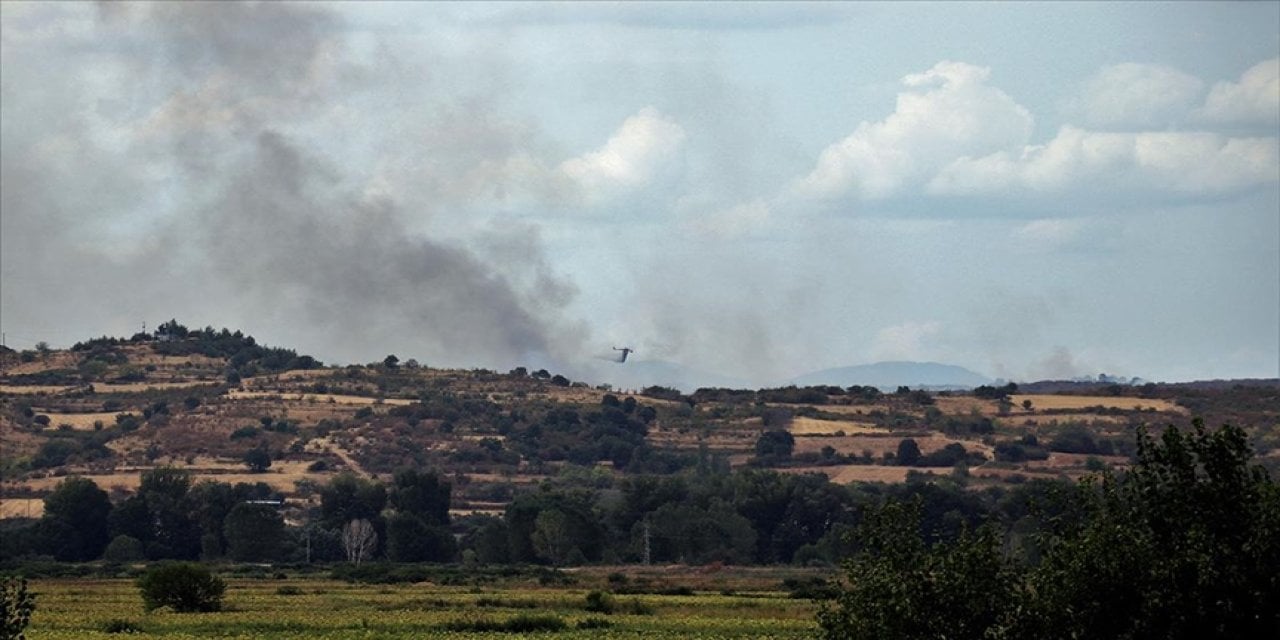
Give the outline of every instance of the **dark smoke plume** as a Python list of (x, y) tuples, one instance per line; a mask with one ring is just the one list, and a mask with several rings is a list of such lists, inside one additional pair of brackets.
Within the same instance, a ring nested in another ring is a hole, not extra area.
[[(356, 50), (337, 15), (316, 4), (238, 3), (100, 4), (92, 34), (40, 42), (6, 41), (3, 169), (3, 296), (8, 320), (30, 325), (43, 316), (83, 310), (68, 340), (98, 333), (105, 317), (121, 332), (146, 319), (232, 325), (324, 358), (351, 361), (378, 359), (390, 350), (434, 364), (500, 366), (570, 357), (583, 329), (561, 317), (575, 289), (556, 275), (541, 253), (536, 228), (477, 224), (474, 212), (458, 210), (472, 194), (504, 191), (509, 156), (531, 153), (529, 128), (506, 125), (493, 95), (465, 98), (432, 90), (432, 75), (376, 43)], [(416, 138), (385, 145), (394, 126), (377, 107), (385, 97), (422, 106), (412, 127)], [(115, 89), (84, 89), (77, 78), (56, 75), (68, 59), (105, 61)], [(478, 151), (461, 157), (438, 150), (445, 144), (464, 145), (463, 137), (484, 137)], [(31, 7), (13, 20), (56, 20), (65, 7)], [(473, 114), (467, 133), (454, 131), (458, 121), (440, 114)], [(421, 141), (439, 142), (435, 150), (414, 148)]]

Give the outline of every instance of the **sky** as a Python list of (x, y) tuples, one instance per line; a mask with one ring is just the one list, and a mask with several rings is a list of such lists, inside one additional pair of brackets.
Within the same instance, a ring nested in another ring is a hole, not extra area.
[(0, 9), (0, 326), (9, 347), (64, 346), (97, 335), (128, 335), (174, 317), (187, 326), (231, 327), (334, 363), (371, 363), (391, 353), (436, 367), (546, 366), (587, 380), (608, 372), (611, 347), (632, 346), (635, 360), (663, 360), (764, 385), (819, 369), (890, 360), (938, 361), (1015, 381), (1112, 374), (1164, 381), (1280, 376), (1280, 3), (422, 3), (3, 3)]

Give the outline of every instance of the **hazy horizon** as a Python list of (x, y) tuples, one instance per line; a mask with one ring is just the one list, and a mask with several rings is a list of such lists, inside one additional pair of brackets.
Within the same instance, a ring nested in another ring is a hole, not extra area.
[(878, 361), (940, 362), (1012, 381), (1111, 374), (1157, 381), (1280, 376), (1280, 3), (459, 3), (46, 3), (0, 2), (0, 326), (10, 347), (61, 346), (102, 334), (127, 335), (171, 318), (192, 327), (230, 327), (333, 363), (372, 362), (390, 353), (438, 366), (551, 368), (585, 377), (615, 365), (598, 358), (626, 345), (638, 360), (660, 360), (753, 382)]

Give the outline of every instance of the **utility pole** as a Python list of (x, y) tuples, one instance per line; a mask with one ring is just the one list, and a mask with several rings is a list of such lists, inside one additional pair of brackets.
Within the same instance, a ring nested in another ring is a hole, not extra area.
[(643, 532), (643, 541), (644, 545), (643, 552), (643, 564), (647, 566), (650, 565), (651, 557), (651, 547), (650, 543), (651, 539), (650, 532), (650, 524), (647, 517), (645, 518)]

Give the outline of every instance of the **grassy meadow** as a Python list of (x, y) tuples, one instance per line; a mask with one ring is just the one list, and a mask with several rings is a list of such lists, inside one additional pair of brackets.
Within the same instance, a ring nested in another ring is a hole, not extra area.
[[(288, 579), (228, 579), (222, 612), (175, 614), (166, 609), (145, 613), (138, 590), (130, 579), (49, 579), (32, 581), (38, 606), (27, 635), (31, 640), (136, 637), (197, 638), (515, 638), (524, 637), (603, 638), (810, 638), (816, 633), (815, 604), (780, 591), (694, 591), (692, 595), (610, 594), (612, 613), (585, 610), (589, 588), (515, 585), (490, 588), (413, 585), (369, 585), (308, 577)], [(521, 619), (545, 619), (549, 617), (564, 622), (562, 631), (485, 631)]]

